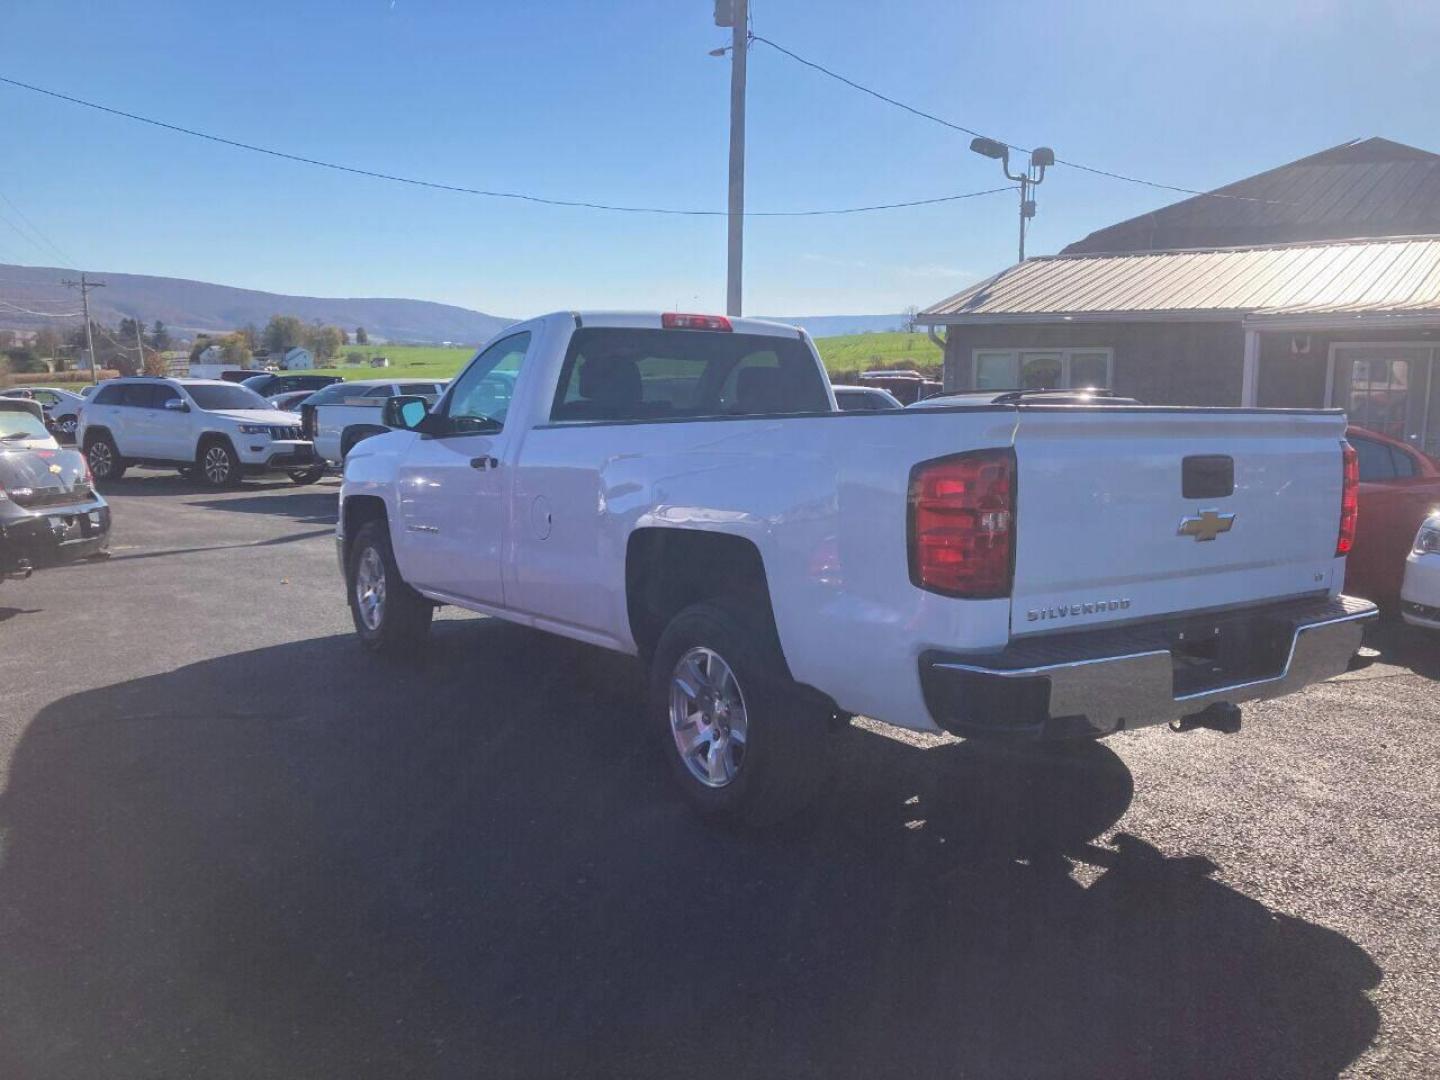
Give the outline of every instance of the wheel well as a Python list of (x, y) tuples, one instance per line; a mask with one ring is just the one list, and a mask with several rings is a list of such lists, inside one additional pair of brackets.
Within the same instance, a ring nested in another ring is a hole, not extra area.
[(748, 598), (763, 606), (763, 613), (773, 626), (773, 614), (763, 562), (756, 546), (746, 538), (725, 534), (673, 528), (638, 528), (628, 539), (626, 563), (626, 594), (631, 633), (643, 657), (650, 654), (668, 622), (680, 611), (695, 603), (723, 596)]
[(234, 444), (227, 434), (217, 432), (205, 432), (197, 439), (196, 456), (208, 445), (212, 443), (225, 443), (234, 453)]
[(373, 521), (384, 522), (388, 519), (384, 499), (369, 495), (358, 495), (346, 498), (343, 505), (343, 534), (346, 553), (348, 558), (349, 546), (360, 529), (365, 525)]
[(84, 445), (88, 447), (95, 440), (102, 436), (110, 438), (113, 443), (113, 437), (109, 429), (105, 427), (87, 426), (84, 439)]
[(350, 449), (359, 442), (371, 437), (384, 433), (390, 429), (384, 427), (372, 425), (351, 425), (343, 430), (340, 441), (341, 457), (347, 456)]

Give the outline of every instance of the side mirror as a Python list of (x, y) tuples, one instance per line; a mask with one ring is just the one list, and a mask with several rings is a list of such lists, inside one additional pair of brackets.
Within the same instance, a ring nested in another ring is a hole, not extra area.
[(427, 404), (423, 397), (411, 395), (390, 397), (385, 403), (382, 414), (382, 421), (385, 426), (393, 429), (414, 431), (420, 429), (429, 415)]
[(169, 398), (163, 403), (166, 410), (185, 413), (190, 411), (189, 405), (180, 398)]

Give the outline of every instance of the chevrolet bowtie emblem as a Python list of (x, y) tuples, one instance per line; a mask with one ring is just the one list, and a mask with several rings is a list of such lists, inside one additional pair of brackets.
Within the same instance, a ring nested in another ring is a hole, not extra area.
[(1204, 510), (1195, 516), (1182, 519), (1176, 535), (1193, 537), (1198, 542), (1214, 541), (1219, 534), (1230, 531), (1237, 516), (1233, 513), (1221, 513), (1215, 510)]

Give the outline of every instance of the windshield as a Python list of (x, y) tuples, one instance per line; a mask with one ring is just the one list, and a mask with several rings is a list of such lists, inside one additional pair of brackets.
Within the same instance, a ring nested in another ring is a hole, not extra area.
[(199, 408), (207, 411), (224, 410), (271, 410), (269, 403), (257, 393), (243, 385), (216, 385), (203, 384), (186, 386), (185, 390)]
[(36, 438), (45, 439), (51, 437), (42, 422), (27, 410), (0, 409), (0, 440), (14, 442)]

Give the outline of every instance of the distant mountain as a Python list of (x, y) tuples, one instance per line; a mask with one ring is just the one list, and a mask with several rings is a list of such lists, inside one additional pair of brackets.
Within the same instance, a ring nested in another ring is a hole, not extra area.
[[(185, 279), (98, 271), (91, 276), (107, 285), (91, 293), (92, 317), (112, 327), (123, 317), (138, 317), (148, 326), (158, 319), (178, 335), (188, 337), (200, 332), (232, 331), (251, 323), (262, 328), (272, 315), (282, 314), (350, 329), (363, 325), (372, 337), (393, 342), (479, 344), (516, 320), (440, 303), (396, 298), (324, 298), (271, 293)], [(79, 310), (79, 295), (60, 284), (74, 272), (51, 268), (0, 264), (0, 329), (34, 330), (45, 324), (71, 326), (70, 320), (55, 320), (15, 309), (50, 312)], [(772, 318), (801, 326), (815, 338), (900, 330), (904, 316), (896, 315), (827, 315)]]
[(903, 329), (904, 316), (900, 314), (888, 315), (833, 315), (790, 317), (774, 316), (762, 316), (777, 321), (801, 326), (814, 338), (848, 335), (873, 332), (897, 331)]
[[(261, 328), (273, 314), (282, 314), (352, 329), (362, 325), (373, 338), (397, 342), (429, 343), (447, 341), (474, 345), (515, 321), (442, 303), (396, 298), (327, 298), (285, 295), (174, 278), (103, 272), (90, 275), (107, 285), (91, 293), (92, 318), (112, 326), (124, 317), (138, 317), (148, 325), (158, 319), (179, 335), (190, 336), (200, 331), (229, 331), (252, 323)], [(59, 321), (14, 310), (55, 311), (78, 310), (80, 296), (60, 284), (75, 274), (58, 269), (0, 264), (0, 328), (33, 329)]]

